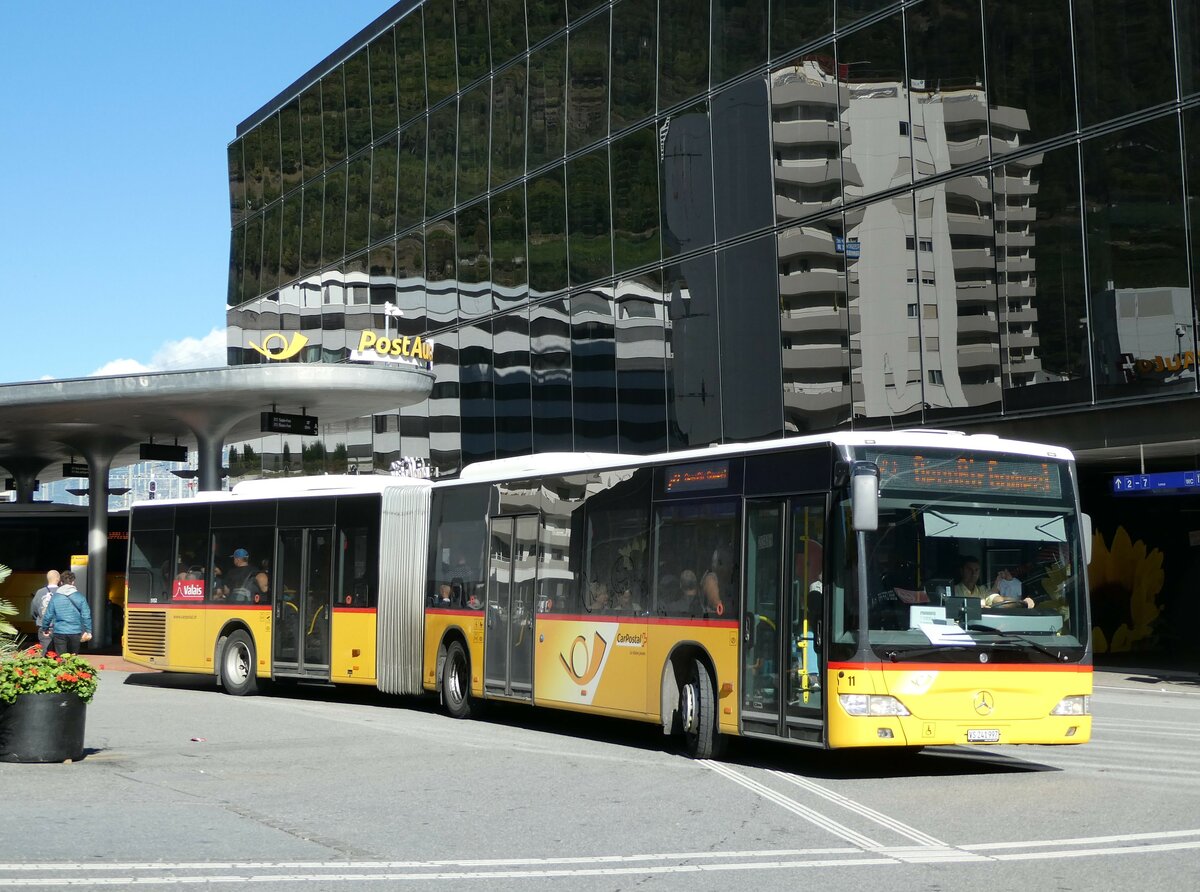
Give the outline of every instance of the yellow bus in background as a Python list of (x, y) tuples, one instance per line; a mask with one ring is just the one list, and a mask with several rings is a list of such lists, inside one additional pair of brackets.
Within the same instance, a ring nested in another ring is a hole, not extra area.
[[(696, 757), (713, 757), (732, 736), (753, 736), (820, 748), (1082, 743), (1090, 739), (1092, 676), (1086, 566), (1091, 523), (1080, 512), (1073, 459), (1067, 449), (949, 432), (914, 431), (806, 437), (645, 457), (590, 454), (545, 454), (467, 466), (458, 479), (434, 481), (393, 477), (324, 477), (253, 481), (191, 500), (140, 503), (131, 509), (125, 658), (156, 669), (213, 674), (228, 693), (251, 694), (276, 679), (368, 685), (393, 694), (437, 693), (449, 714), (467, 718), (479, 701), (499, 700), (655, 722)], [(1008, 600), (966, 588), (961, 569), (972, 562), (984, 580), (1004, 579)]]

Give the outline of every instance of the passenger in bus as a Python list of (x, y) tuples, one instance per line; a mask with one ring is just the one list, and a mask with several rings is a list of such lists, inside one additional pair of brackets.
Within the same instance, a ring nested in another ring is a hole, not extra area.
[(589, 584), (585, 604), (587, 611), (593, 613), (606, 612), (610, 606), (610, 595), (607, 587), (603, 582), (594, 581)]
[(721, 591), (721, 585), (717, 574), (711, 570), (705, 573), (700, 583), (703, 605), (703, 617), (708, 618), (714, 618), (723, 617), (726, 611)]
[(689, 569), (685, 569), (679, 575), (679, 589), (674, 598), (666, 603), (664, 608), (660, 608), (660, 612), (673, 616), (692, 617), (699, 616), (701, 611), (701, 600), (699, 596), (699, 586), (695, 572)]
[(217, 592), (218, 599), (229, 600), (240, 603), (248, 603), (259, 600), (269, 589), (269, 579), (267, 574), (261, 570), (256, 571), (249, 565), (250, 553), (244, 548), (237, 548), (231, 556), (233, 565), (223, 572)]
[(1036, 605), (1033, 599), (1024, 596), (1022, 583), (1014, 574), (1011, 568), (1004, 568), (998, 573), (991, 592), (983, 600), (983, 607), (1025, 607), (1032, 608)]

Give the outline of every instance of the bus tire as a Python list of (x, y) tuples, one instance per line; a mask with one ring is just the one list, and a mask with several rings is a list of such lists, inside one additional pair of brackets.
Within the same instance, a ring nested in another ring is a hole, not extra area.
[(681, 690), (679, 708), (686, 752), (691, 758), (706, 759), (719, 757), (724, 749), (725, 739), (718, 730), (717, 700), (711, 675), (704, 663), (693, 659), (688, 680)]
[(220, 651), (218, 670), (220, 682), (226, 693), (236, 696), (252, 695), (258, 692), (258, 681), (255, 673), (256, 663), (256, 655), (254, 643), (250, 636), (243, 630), (236, 630), (229, 635)]
[(470, 665), (469, 658), (461, 641), (451, 641), (447, 649), (440, 680), (440, 688), (441, 698), (448, 714), (456, 719), (468, 719), (472, 712), (472, 704), (470, 692)]

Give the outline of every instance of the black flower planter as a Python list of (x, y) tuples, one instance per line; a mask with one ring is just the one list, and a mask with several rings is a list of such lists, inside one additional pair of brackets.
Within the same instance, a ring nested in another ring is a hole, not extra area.
[(83, 757), (86, 703), (73, 693), (20, 694), (12, 704), (0, 704), (0, 761), (31, 763), (77, 760)]

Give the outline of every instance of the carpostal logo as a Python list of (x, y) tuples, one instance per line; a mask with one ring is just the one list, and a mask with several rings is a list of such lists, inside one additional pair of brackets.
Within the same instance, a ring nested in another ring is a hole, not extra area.
[(649, 636), (644, 633), (620, 633), (616, 638), (614, 643), (617, 647), (640, 648), (645, 647)]
[[(294, 333), (290, 342), (285, 334), (278, 332), (273, 332), (264, 338), (261, 346), (251, 341), (249, 343), (250, 347), (268, 359), (276, 361), (287, 360), (297, 355), (309, 342), (309, 338), (298, 332)], [(278, 349), (270, 346), (277, 338), (281, 345)]]
[(607, 640), (598, 632), (594, 632), (592, 644), (590, 648), (584, 635), (577, 636), (567, 650), (567, 654), (560, 653), (559, 659), (567, 673), (576, 684), (582, 687), (591, 683), (599, 674), (603, 664), (608, 645)]

